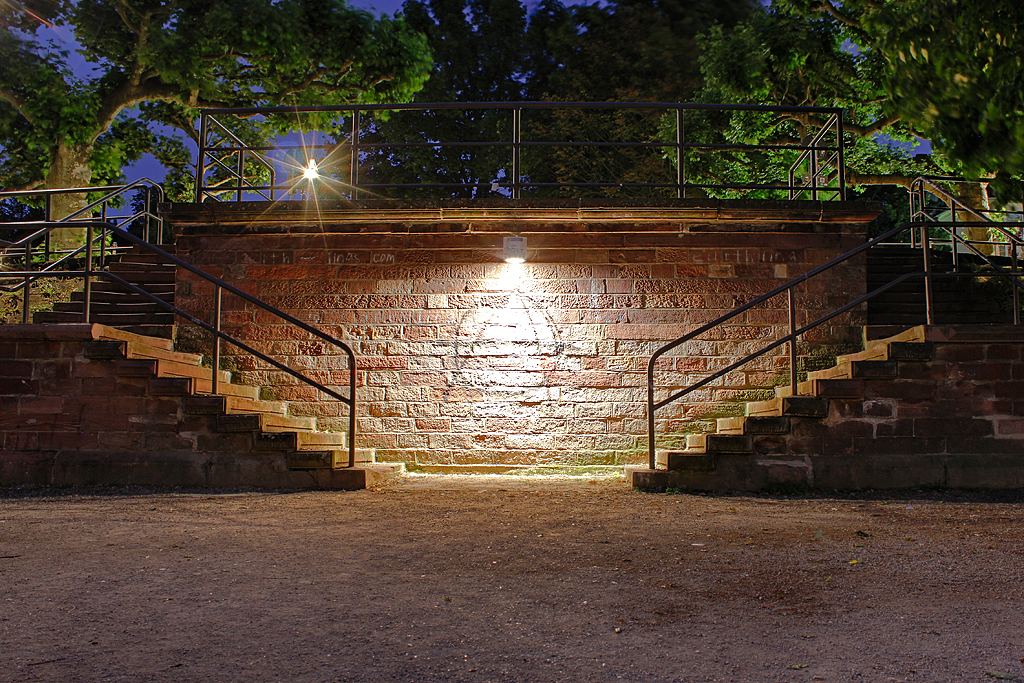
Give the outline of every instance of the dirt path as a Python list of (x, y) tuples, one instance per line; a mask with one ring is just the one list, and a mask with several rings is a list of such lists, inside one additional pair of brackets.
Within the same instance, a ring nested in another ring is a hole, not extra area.
[(128, 491), (0, 492), (0, 679), (7, 681), (892, 681), (990, 681), (1024, 674), (1024, 495), (993, 502), (954, 494), (901, 494), (897, 499), (785, 499), (642, 494), (629, 491), (621, 479), (478, 477), (412, 477), (376, 491), (341, 493), (181, 493)]

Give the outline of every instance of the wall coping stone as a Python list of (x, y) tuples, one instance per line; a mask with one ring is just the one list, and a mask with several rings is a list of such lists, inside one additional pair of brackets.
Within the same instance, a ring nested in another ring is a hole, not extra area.
[(578, 232), (622, 230), (646, 232), (729, 231), (752, 232), (819, 232), (840, 231), (843, 225), (871, 222), (882, 209), (879, 203), (852, 201), (834, 202), (812, 201), (689, 199), (563, 199), (463, 200), (436, 200), (280, 201), (159, 204), (158, 213), (178, 226), (205, 226), (201, 232), (235, 232), (265, 233), (322, 231), (325, 224), (342, 232), (352, 232), (343, 226), (386, 226), (391, 232), (481, 232), (510, 231), (510, 221), (517, 232)]

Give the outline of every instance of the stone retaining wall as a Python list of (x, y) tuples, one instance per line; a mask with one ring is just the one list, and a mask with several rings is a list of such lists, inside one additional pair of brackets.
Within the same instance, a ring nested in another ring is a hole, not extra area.
[[(718, 203), (683, 201), (650, 207), (638, 203), (596, 207), (563, 204), (498, 206), (391, 203), (321, 206), (318, 216), (305, 205), (175, 205), (164, 210), (176, 227), (178, 256), (351, 344), (358, 358), (358, 447), (375, 449), (378, 460), (442, 464), (624, 463), (642, 461), (646, 451), (646, 365), (653, 350), (863, 242), (864, 224), (874, 215), (873, 207), (847, 203), (787, 202)], [(789, 324), (782, 296), (680, 349), (658, 367), (661, 388), (687, 384), (770, 341)], [(766, 356), (659, 413), (658, 429), (682, 444), (687, 433), (712, 429), (715, 417), (742, 414), (744, 400), (755, 399), (787, 377), (788, 360), (779, 351)], [(336, 350), (229, 296), (224, 303), (226, 330), (327, 384), (346, 387), (348, 365)], [(294, 414), (320, 416), (320, 428), (345, 429), (342, 406), (249, 356), (225, 348), (226, 360), (245, 383), (266, 386), (267, 397), (291, 402)], [(866, 283), (860, 257), (799, 289), (800, 323), (863, 294)], [(814, 332), (801, 351), (851, 350), (859, 340), (862, 315), (854, 312)], [(212, 286), (179, 269), (177, 304), (205, 319), (212, 309)], [(501, 261), (502, 238), (515, 232), (528, 238), (528, 262), (517, 267)]]

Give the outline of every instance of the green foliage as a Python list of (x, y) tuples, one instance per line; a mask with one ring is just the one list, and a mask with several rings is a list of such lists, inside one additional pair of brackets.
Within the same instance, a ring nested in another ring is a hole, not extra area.
[[(528, 17), (525, 6), (517, 0), (408, 0), (403, 9), (406, 23), (427, 36), (435, 61), (433, 75), (416, 99), (421, 102), (546, 100), (555, 101), (685, 101), (700, 87), (696, 36), (719, 21), (731, 25), (750, 14), (754, 5), (750, 0), (636, 0), (568, 8), (553, 0), (543, 0)], [(424, 147), (399, 151), (378, 150), (363, 160), (368, 176), (387, 182), (466, 183), (477, 187), (464, 192), (464, 196), (504, 196), (511, 179), (510, 151), (507, 147)], [(674, 182), (675, 172), (662, 147), (629, 150), (562, 146), (555, 148), (525, 148), (522, 175), (529, 183)], [(660, 142), (661, 114), (628, 112), (525, 110), (522, 119), (523, 142)], [(511, 142), (512, 111), (394, 113), (386, 121), (373, 124), (370, 142), (394, 141), (428, 143), (432, 141)], [(590, 189), (590, 194), (665, 194), (665, 190)], [(533, 190), (531, 196), (579, 194), (580, 189)], [(495, 195), (490, 183), (497, 181), (500, 187)]]
[(862, 20), (889, 67), (885, 81), (894, 112), (917, 123), (919, 129), (950, 156), (962, 163), (967, 173), (979, 178), (994, 172), (1000, 176), (1024, 175), (1024, 23), (1024, 5), (1017, 2), (992, 2), (953, 0), (887, 2), (878, 8), (865, 7)]
[[(775, 0), (772, 5), (732, 32), (714, 28), (703, 36), (705, 101), (843, 107), (849, 135), (848, 171), (854, 185), (908, 184), (910, 179), (921, 174), (965, 175), (1014, 188), (1014, 199), (1020, 194), (1014, 180), (1024, 172), (1024, 75), (1024, 42), (1018, 36), (1024, 26), (1024, 4), (973, 0)], [(775, 130), (749, 128), (754, 134), (775, 133), (779, 139), (805, 138), (811, 119), (794, 117)], [(917, 138), (931, 139), (934, 152), (928, 157), (914, 157), (876, 142), (880, 133), (886, 142), (911, 143)]]
[[(195, 138), (194, 118), (201, 107), (399, 102), (407, 100), (425, 83), (431, 63), (424, 38), (399, 20), (378, 20), (337, 0), (188, 0), (160, 2), (137, 0), (80, 0), (48, 4), (46, 17), (60, 27), (71, 28), (94, 72), (88, 77), (75, 77), (68, 65), (68, 55), (45, 37), (50, 30), (16, 9), (0, 28), (0, 59), (7, 67), (0, 74), (0, 184), (7, 188), (74, 186), (84, 180), (108, 182), (120, 178), (122, 167), (149, 151), (172, 168), (171, 184), (182, 196), (188, 186), (185, 146), (167, 134), (167, 125)], [(248, 128), (255, 138), (292, 129), (298, 122), (280, 118), (263, 120)]]

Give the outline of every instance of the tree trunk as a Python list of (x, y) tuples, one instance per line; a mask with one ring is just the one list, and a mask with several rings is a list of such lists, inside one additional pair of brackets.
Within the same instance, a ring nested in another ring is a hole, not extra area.
[[(46, 178), (46, 189), (56, 189), (86, 187), (90, 185), (92, 172), (89, 163), (92, 151), (92, 145), (70, 145), (61, 140), (54, 152)], [(87, 193), (52, 194), (49, 220), (60, 220), (88, 206)], [(69, 250), (84, 245), (86, 232), (84, 228), (54, 230), (51, 234), (51, 248), (55, 250)], [(89, 218), (83, 215), (79, 218)]]
[[(987, 192), (987, 183), (973, 182), (959, 183), (958, 189), (963, 202), (982, 215), (987, 217), (986, 213), (990, 208)], [(979, 227), (970, 227), (958, 229), (958, 233), (971, 241), (987, 241), (991, 239), (987, 227), (979, 225)], [(978, 250), (987, 255), (994, 253), (994, 247), (990, 245), (980, 245), (974, 245)], [(979, 220), (969, 214), (963, 215), (958, 213), (957, 220), (965, 222), (974, 222)]]

